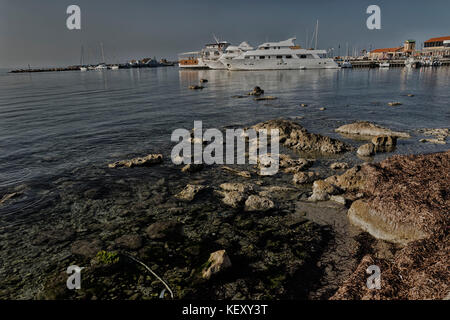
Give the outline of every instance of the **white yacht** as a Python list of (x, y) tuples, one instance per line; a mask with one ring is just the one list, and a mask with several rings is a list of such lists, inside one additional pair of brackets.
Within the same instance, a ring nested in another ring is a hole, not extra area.
[(239, 46), (235, 46), (231, 45), (227, 47), (225, 51), (219, 59), (219, 60), (223, 65), (227, 70), (227, 62), (230, 60), (239, 56), (245, 52), (255, 49), (246, 42), (242, 42)]
[(255, 50), (249, 50), (225, 63), (229, 70), (261, 70), (310, 69), (335, 69), (340, 67), (333, 59), (326, 57), (327, 53), (325, 50), (304, 49), (294, 44), (295, 38), (291, 38), (284, 41), (263, 43)]
[(217, 41), (216, 43), (210, 44), (206, 44), (204, 49), (202, 51), (202, 59), (203, 61), (210, 69), (221, 70), (227, 69), (219, 60), (226, 50), (230, 44), (231, 43), (229, 43), (225, 41), (220, 41), (222, 42)]
[(180, 68), (187, 69), (207, 69), (208, 67), (204, 62), (202, 57), (202, 53), (197, 51), (193, 52), (188, 52), (179, 54), (179, 59), (178, 63)]

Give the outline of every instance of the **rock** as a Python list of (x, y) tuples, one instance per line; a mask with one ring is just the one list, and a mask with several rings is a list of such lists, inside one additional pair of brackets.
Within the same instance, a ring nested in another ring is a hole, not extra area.
[(186, 165), (180, 170), (184, 173), (193, 173), (201, 171), (204, 167), (204, 166), (205, 165), (201, 164), (190, 163)]
[(343, 162), (335, 162), (330, 165), (330, 168), (333, 170), (337, 170), (348, 169), (348, 167), (349, 167), (347, 163)]
[(175, 196), (177, 198), (181, 200), (188, 201), (192, 201), (198, 193), (205, 189), (206, 187), (202, 185), (197, 185), (187, 184), (184, 189)]
[(226, 171), (228, 171), (237, 175), (240, 176), (247, 178), (251, 178), (251, 173), (248, 171), (243, 171), (231, 168), (231, 167), (226, 166), (222, 166), (222, 169)]
[(226, 191), (237, 191), (241, 193), (246, 193), (254, 190), (253, 185), (246, 183), (224, 183), (220, 185), (220, 188)]
[(276, 206), (275, 205), (273, 201), (265, 197), (261, 197), (256, 195), (252, 195), (248, 197), (248, 198), (245, 202), (245, 211), (249, 211), (251, 212), (258, 211), (262, 212), (267, 211), (272, 209)]
[(303, 107), (307, 107), (308, 105), (303, 103), (299, 106)]
[(410, 97), (414, 97), (416, 95), (412, 94), (408, 94), (407, 96)]
[(375, 147), (375, 151), (378, 152), (388, 152), (393, 151), (396, 145), (397, 141), (397, 137), (393, 136), (375, 136), (371, 141), (372, 143)]
[(341, 175), (335, 176), (331, 176), (325, 179), (326, 182), (336, 186), (341, 189), (347, 192), (355, 192), (361, 189), (365, 186), (365, 174), (359, 165), (348, 170)]
[(132, 168), (130, 167), (143, 166), (150, 166), (156, 164), (162, 163), (163, 162), (163, 158), (162, 154), (150, 154), (144, 157), (140, 157), (129, 160), (123, 160), (112, 163), (107, 166), (110, 168), (125, 167)]
[(78, 240), (73, 243), (71, 247), (71, 252), (72, 254), (81, 256), (87, 258), (91, 258), (95, 257), (98, 252), (102, 249), (102, 243), (100, 240), (96, 239), (94, 240)]
[(147, 227), (146, 232), (149, 238), (155, 240), (159, 239), (163, 239), (170, 236), (177, 235), (181, 234), (182, 230), (181, 224), (175, 221), (159, 221), (154, 223)]
[(375, 146), (371, 143), (369, 143), (367, 144), (362, 145), (358, 148), (357, 153), (358, 155), (363, 157), (367, 157), (371, 156), (375, 154)]
[(189, 86), (189, 89), (194, 90), (195, 90), (203, 89), (205, 87), (198, 85), (193, 85)]
[(346, 205), (347, 201), (345, 197), (341, 195), (332, 195), (330, 198), (330, 200), (343, 205)]
[(352, 150), (352, 147), (338, 140), (326, 136), (310, 133), (304, 128), (295, 122), (288, 120), (278, 119), (276, 120), (271, 120), (254, 125), (252, 128), (256, 130), (262, 129), (266, 129), (270, 135), (270, 130), (275, 129), (279, 130), (280, 143), (289, 148), (296, 151), (317, 152), (324, 154), (334, 154)]
[(397, 106), (402, 105), (402, 103), (398, 102), (389, 102), (388, 105), (391, 106)]
[(20, 195), (20, 193), (16, 192), (10, 194), (6, 194), (1, 198), (0, 203), (0, 205), (2, 205), (11, 199), (12, 199)]
[(286, 173), (296, 173), (311, 167), (314, 162), (313, 160), (304, 159), (304, 158), (293, 159), (288, 155), (284, 154), (280, 154), (279, 157), (279, 167)]
[(207, 280), (211, 278), (213, 276), (232, 266), (231, 262), (225, 250), (220, 250), (210, 254), (210, 256), (205, 266), (202, 271), (202, 278)]
[(381, 135), (386, 136), (393, 136), (403, 138), (408, 138), (411, 136), (407, 133), (390, 131), (392, 130), (377, 125), (366, 121), (357, 122), (350, 124), (344, 125), (334, 130), (339, 133), (351, 135), (358, 135), (362, 137), (362, 138), (366, 137), (379, 136)]
[(318, 179), (319, 179), (319, 174), (315, 172), (300, 172), (293, 175), (293, 183), (296, 184), (304, 184), (311, 183)]
[(330, 183), (327, 182), (323, 180), (315, 180), (313, 184), (313, 194), (307, 199), (310, 201), (325, 201), (330, 199), (330, 196), (339, 193), (339, 189)]
[(225, 204), (234, 208), (238, 208), (241, 207), (244, 202), (245, 198), (245, 194), (237, 191), (219, 191), (218, 193), (223, 196), (222, 202)]
[(206, 83), (209, 81), (206, 79), (200, 79), (200, 83)]
[(260, 95), (264, 94), (264, 90), (263, 90), (258, 86), (257, 86), (252, 90), (254, 91), (249, 92), (248, 95), (260, 96)]
[(428, 142), (426, 143), (441, 144), (445, 144), (447, 143), (443, 140), (435, 139), (420, 139), (419, 142), (424, 143)]
[(277, 98), (278, 97), (270, 96), (266, 96), (264, 97), (260, 97), (254, 98), (255, 101), (259, 101), (272, 100), (276, 100)]
[(136, 234), (128, 234), (122, 236), (118, 238), (114, 241), (116, 246), (120, 248), (128, 249), (132, 250), (136, 250), (142, 247), (142, 241), (143, 243), (142, 237)]
[(322, 107), (318, 110), (323, 111), (327, 110), (326, 109), (325, 107)]
[(368, 202), (362, 199), (353, 202), (347, 214), (350, 222), (356, 226), (357, 226), (369, 233), (376, 238), (391, 242), (405, 244), (411, 241), (422, 239), (426, 237), (427, 235), (414, 227), (404, 223), (396, 225), (392, 225), (383, 215), (383, 214), (371, 208)]

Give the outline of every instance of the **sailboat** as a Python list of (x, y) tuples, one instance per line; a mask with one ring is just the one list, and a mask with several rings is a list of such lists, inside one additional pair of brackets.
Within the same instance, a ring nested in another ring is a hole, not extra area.
[(85, 47), (81, 46), (81, 50), (80, 63), (80, 71), (83, 71), (84, 72), (88, 70), (87, 67), (84, 66), (84, 48)]
[(107, 67), (104, 61), (105, 61), (104, 53), (103, 44), (104, 43), (100, 42), (101, 52), (102, 56), (102, 60), (103, 62), (96, 66), (95, 69), (96, 70), (103, 70), (107, 69)]

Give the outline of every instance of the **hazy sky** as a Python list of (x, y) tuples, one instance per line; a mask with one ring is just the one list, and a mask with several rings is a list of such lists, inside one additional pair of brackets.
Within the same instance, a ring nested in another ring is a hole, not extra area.
[[(91, 63), (100, 62), (100, 40), (104, 44), (106, 59), (109, 63), (123, 62), (132, 58), (154, 57), (175, 59), (178, 52), (200, 50), (205, 43), (213, 41), (213, 33), (219, 38), (236, 44), (246, 40), (255, 46), (267, 40), (276, 41), (296, 36), (298, 44), (305, 46), (307, 30), (312, 34), (316, 19), (320, 20), (319, 33), (319, 47), (325, 49), (333, 47), (337, 50), (339, 43), (343, 55), (347, 44), (358, 49), (397, 46), (407, 39), (416, 39), (419, 46), (429, 37), (450, 35), (450, 0), (392, 0), (388, 1), (364, 0), (306, 0), (270, 0), (164, 0), (16, 0), (0, 0), (0, 67), (49, 66), (79, 64), (82, 44), (85, 49), (85, 61)], [(66, 27), (66, 8), (74, 3), (81, 7), (82, 29), (78, 31), (69, 31)], [(368, 30), (366, 26), (366, 7), (374, 3), (381, 7), (382, 30)]]

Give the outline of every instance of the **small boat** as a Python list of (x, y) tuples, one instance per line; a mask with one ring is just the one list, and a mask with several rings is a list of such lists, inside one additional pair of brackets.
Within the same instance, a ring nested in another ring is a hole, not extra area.
[(109, 66), (109, 69), (112, 70), (118, 70), (119, 68), (119, 66), (117, 65), (113, 65)]
[(341, 68), (351, 68), (353, 67), (351, 63), (349, 61), (345, 61), (341, 64)]
[(80, 67), (80, 71), (83, 71), (84, 72), (88, 70), (88, 68), (86, 67)]
[(105, 65), (107, 64), (102, 63), (98, 65), (93, 69), (98, 70), (105, 70), (109, 68)]
[(203, 61), (202, 54), (201, 52), (187, 52), (185, 53), (179, 54), (179, 67), (185, 69), (208, 69), (208, 65)]
[(387, 62), (382, 62), (384, 63), (379, 63), (379, 67), (382, 68), (389, 68), (390, 66), (391, 65)]

